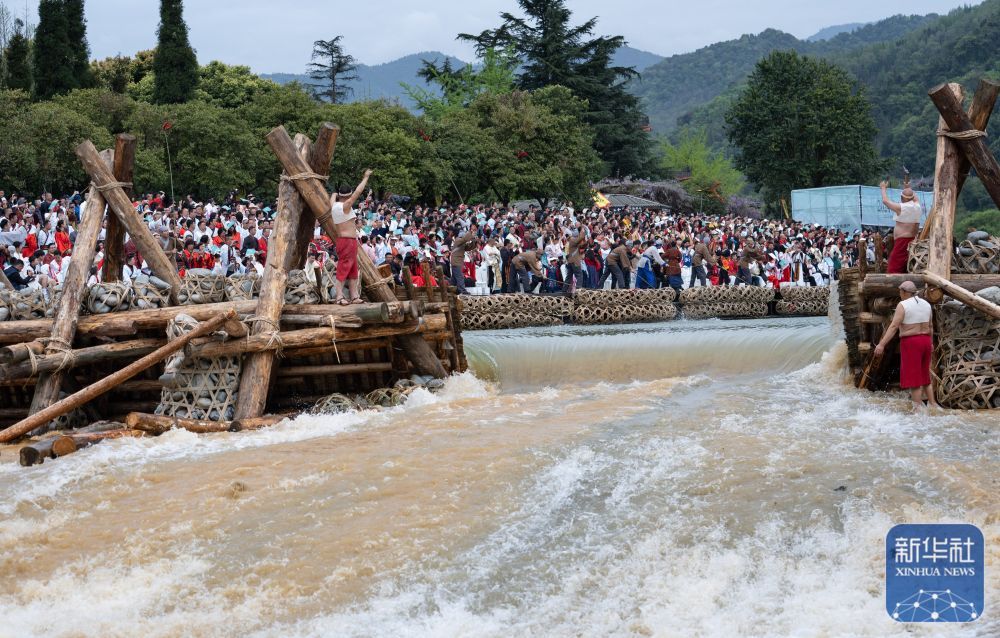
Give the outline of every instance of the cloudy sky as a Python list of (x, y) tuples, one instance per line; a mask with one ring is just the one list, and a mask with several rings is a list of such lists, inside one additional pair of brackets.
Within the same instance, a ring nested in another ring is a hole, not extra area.
[[(384, 63), (410, 53), (438, 50), (470, 61), (472, 48), (455, 40), (457, 32), (475, 33), (498, 25), (498, 12), (516, 7), (516, 0), (433, 0), (423, 3), (412, 0), (185, 0), (185, 12), (193, 45), (202, 64), (212, 60), (249, 65), (257, 72), (302, 72), (309, 60), (312, 41), (343, 34), (347, 51), (366, 64)], [(599, 15), (598, 30), (603, 34), (623, 34), (632, 46), (663, 55), (687, 52), (717, 42), (773, 27), (804, 38), (829, 25), (873, 21), (896, 14), (944, 13), (956, 7), (978, 1), (936, 0), (754, 0), (701, 0), (680, 2), (675, 0), (568, 0), (577, 22)], [(88, 34), (93, 56), (100, 58), (154, 47), (159, 0), (87, 0)], [(26, 4), (33, 22), (37, 22), (37, 0), (0, 0), (21, 14)]]

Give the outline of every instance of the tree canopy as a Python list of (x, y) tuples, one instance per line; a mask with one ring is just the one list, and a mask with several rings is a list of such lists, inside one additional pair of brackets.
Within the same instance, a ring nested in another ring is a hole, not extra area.
[(790, 52), (776, 52), (759, 62), (748, 83), (726, 116), (729, 139), (736, 149), (735, 165), (759, 188), (767, 201), (775, 203), (794, 189), (869, 182), (884, 168), (874, 145), (877, 130), (872, 118), (870, 104), (853, 79), (839, 67)]
[(314, 94), (317, 98), (334, 104), (344, 102), (350, 95), (352, 90), (347, 84), (358, 79), (356, 72), (357, 66), (355, 59), (344, 51), (341, 42), (343, 36), (339, 35), (330, 40), (318, 40), (313, 43), (312, 61), (309, 65), (309, 76), (316, 82), (311, 85)]
[(183, 17), (183, 0), (161, 0), (160, 11), (160, 22), (158, 30), (158, 44), (153, 61), (152, 68), (154, 79), (152, 98), (156, 104), (174, 104), (184, 102), (192, 98), (199, 79), (199, 69), (195, 52), (189, 43), (188, 29)]

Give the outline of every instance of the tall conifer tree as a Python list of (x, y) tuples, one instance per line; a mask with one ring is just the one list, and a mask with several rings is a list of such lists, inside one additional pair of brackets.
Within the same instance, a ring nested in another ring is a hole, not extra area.
[(78, 86), (73, 70), (73, 53), (68, 36), (68, 26), (63, 0), (41, 0), (39, 4), (39, 22), (36, 30), (33, 49), (33, 94), (36, 99), (43, 100), (69, 91)]
[(84, 5), (84, 0), (63, 0), (67, 24), (67, 36), (72, 55), (72, 69), (74, 77), (79, 87), (89, 87), (93, 85), (89, 60), (90, 52), (86, 34), (86, 25)]
[(19, 89), (30, 93), (32, 85), (32, 73), (30, 55), (30, 44), (24, 32), (24, 23), (20, 20), (14, 20), (14, 31), (4, 52), (4, 57), (6, 65), (6, 89)]
[(190, 99), (198, 83), (199, 71), (196, 55), (189, 42), (187, 26), (183, 18), (183, 0), (161, 0), (160, 21), (158, 32), (158, 45), (153, 64), (155, 79), (153, 96), (154, 102), (161, 104), (181, 103)]

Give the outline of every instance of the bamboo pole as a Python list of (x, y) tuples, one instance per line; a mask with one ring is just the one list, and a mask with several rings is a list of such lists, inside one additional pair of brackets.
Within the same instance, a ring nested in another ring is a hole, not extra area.
[(1000, 208), (1000, 166), (990, 150), (983, 133), (975, 127), (962, 107), (961, 102), (945, 83), (931, 89), (928, 93), (948, 127), (950, 135), (959, 135), (954, 138), (960, 148), (976, 171), (979, 178), (996, 205)]
[[(274, 331), (282, 312), (288, 274), (286, 264), (293, 254), (303, 206), (300, 196), (285, 173), (279, 187), (276, 221), (268, 246), (268, 257), (255, 314), (259, 320), (252, 323), (251, 334), (255, 336)], [(251, 354), (244, 360), (239, 389), (239, 400), (235, 415), (236, 419), (261, 416), (264, 412), (271, 385), (275, 354), (274, 350)], [(302, 134), (295, 137), (295, 147), (300, 157), (307, 158), (310, 151), (310, 140)]]
[(993, 318), (1000, 319), (1000, 305), (995, 304), (984, 298), (972, 293), (957, 285), (933, 273), (928, 272), (923, 275), (927, 282), (936, 286), (957, 300)]
[(177, 304), (177, 296), (181, 283), (175, 263), (167, 257), (141, 218), (136, 215), (129, 198), (119, 186), (113, 187), (115, 180), (111, 172), (100, 159), (93, 144), (88, 140), (76, 147), (76, 154), (96, 186), (101, 189), (109, 208), (123, 224), (145, 259), (157, 276), (171, 285), (171, 301)]
[[(107, 282), (116, 282), (121, 280), (125, 255), (125, 243), (126, 229), (117, 216), (112, 213), (106, 216), (105, 255), (102, 271), (102, 281)], [(136, 138), (128, 134), (123, 133), (116, 135), (113, 173), (116, 180), (124, 184), (132, 184), (134, 175), (134, 163), (136, 147)], [(133, 192), (133, 186), (122, 186), (126, 196), (131, 196)]]
[(230, 311), (201, 324), (191, 332), (176, 339), (143, 358), (87, 387), (33, 414), (16, 424), (0, 431), (0, 443), (5, 443), (20, 437), (31, 431), (111, 390), (116, 386), (158, 363), (171, 354), (182, 349), (192, 340), (214, 331), (227, 321), (235, 316), (235, 311)]
[[(329, 195), (318, 178), (298, 179), (293, 182), (305, 202), (315, 215), (326, 232), (332, 237), (337, 237), (336, 226), (333, 222)], [(427, 343), (420, 336), (404, 335), (399, 338), (402, 346), (408, 357), (420, 373), (438, 378), (444, 378), (446, 374), (444, 368)], [(292, 142), (284, 128), (279, 126), (271, 131), (266, 139), (286, 172), (292, 175), (303, 175), (310, 173), (310, 167), (296, 153)], [(361, 280), (368, 297), (373, 300), (391, 302), (398, 301), (392, 291), (379, 275), (377, 269), (368, 256), (363, 250), (359, 250), (357, 259), (361, 275)]]
[[(53, 323), (49, 345), (46, 349), (47, 354), (55, 354), (58, 350), (71, 348), (76, 334), (76, 327), (97, 247), (98, 237), (103, 224), (105, 204), (105, 199), (96, 186), (90, 188), (86, 213), (78, 226), (73, 256), (66, 273), (63, 285), (63, 291)], [(62, 385), (63, 375), (60, 369), (40, 374), (29, 410), (30, 415), (36, 413), (58, 400)], [(100, 153), (100, 158), (109, 169), (114, 163), (113, 151), (105, 150)]]

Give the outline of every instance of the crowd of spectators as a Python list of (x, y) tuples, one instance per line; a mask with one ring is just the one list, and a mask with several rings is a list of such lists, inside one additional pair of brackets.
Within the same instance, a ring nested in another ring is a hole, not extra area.
[[(848, 232), (790, 221), (692, 213), (678, 214), (662, 209), (598, 209), (571, 205), (518, 207), (499, 205), (404, 206), (392, 201), (376, 201), (370, 192), (356, 207), (360, 246), (376, 264), (388, 264), (398, 281), (407, 267), (420, 284), (427, 272), (420, 264), (440, 265), (458, 287), (482, 293), (523, 291), (560, 292), (579, 287), (684, 287), (698, 285), (829, 285), (841, 268), (855, 263), (859, 240), (870, 233), (859, 229)], [(206, 269), (221, 275), (263, 273), (276, 211), (275, 203), (233, 194), (219, 201), (200, 202), (189, 196), (173, 202), (162, 191), (133, 198), (136, 211), (182, 274), (190, 269)], [(15, 288), (52, 288), (62, 281), (72, 257), (78, 221), (90, 212), (81, 192), (57, 198), (47, 193), (37, 197), (0, 190), (0, 265)], [(317, 225), (309, 252), (309, 263), (319, 265), (337, 257), (333, 242)], [(122, 278), (126, 281), (149, 269), (130, 238), (126, 238)], [(105, 233), (102, 228), (98, 250), (90, 270), (90, 284), (101, 282)]]

